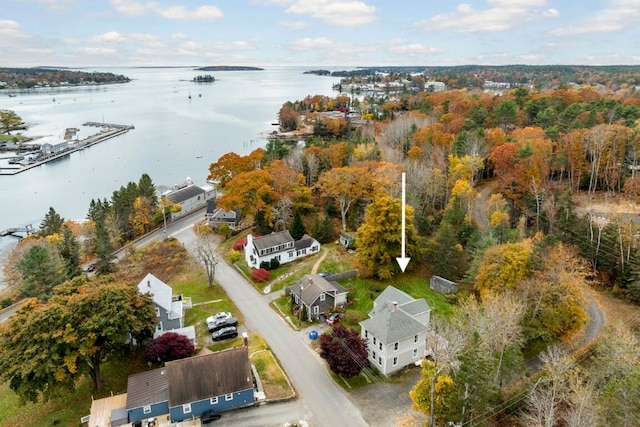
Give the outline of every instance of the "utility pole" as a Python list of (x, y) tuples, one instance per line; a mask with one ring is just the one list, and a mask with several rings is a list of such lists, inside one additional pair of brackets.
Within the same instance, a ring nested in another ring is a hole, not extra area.
[(163, 240), (166, 240), (167, 236), (166, 223), (166, 214), (165, 210), (164, 201), (162, 197), (160, 200), (161, 204), (163, 219)]
[(304, 305), (303, 303), (302, 296), (303, 289), (303, 285), (301, 283), (300, 287), (299, 300), (299, 311), (298, 315), (299, 319), (299, 326), (301, 326), (302, 313)]

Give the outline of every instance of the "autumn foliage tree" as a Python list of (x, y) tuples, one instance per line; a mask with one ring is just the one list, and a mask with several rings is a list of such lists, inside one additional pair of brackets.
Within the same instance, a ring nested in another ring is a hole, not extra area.
[(337, 374), (348, 378), (359, 374), (363, 368), (368, 366), (366, 345), (356, 330), (352, 329), (348, 329), (341, 325), (334, 327), (320, 337), (321, 357), (326, 360), (331, 370)]
[[(383, 196), (379, 196), (366, 209), (364, 222), (357, 231), (356, 246), (359, 256), (359, 263), (366, 273), (382, 279), (388, 279), (401, 271), (397, 263), (396, 258), (401, 256), (402, 234), (402, 205), (401, 200)], [(405, 256), (413, 259), (408, 265), (409, 270), (419, 262), (421, 253), (419, 237), (413, 223), (413, 208), (407, 204), (405, 212)]]
[(164, 362), (186, 358), (191, 356), (194, 351), (194, 346), (186, 336), (173, 332), (166, 332), (148, 343), (145, 350), (145, 357), (148, 361), (153, 363)]

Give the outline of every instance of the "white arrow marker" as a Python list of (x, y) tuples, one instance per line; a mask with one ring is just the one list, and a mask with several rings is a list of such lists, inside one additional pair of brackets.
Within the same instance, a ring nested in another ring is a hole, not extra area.
[(401, 210), (402, 208), (401, 217), (401, 257), (397, 257), (396, 259), (402, 272), (404, 272), (411, 258), (406, 257), (405, 246), (405, 230), (406, 226), (405, 211), (406, 204), (405, 200), (406, 196), (406, 176), (404, 172), (402, 174), (402, 197)]

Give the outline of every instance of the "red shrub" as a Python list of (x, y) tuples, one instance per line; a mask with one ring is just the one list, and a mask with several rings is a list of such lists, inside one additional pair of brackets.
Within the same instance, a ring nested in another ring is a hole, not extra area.
[(244, 250), (244, 248), (247, 242), (247, 240), (243, 238), (236, 241), (232, 247), (233, 250), (240, 251)]
[(259, 282), (260, 283), (268, 281), (270, 278), (270, 272), (263, 268), (261, 268), (252, 271), (252, 278), (255, 282)]

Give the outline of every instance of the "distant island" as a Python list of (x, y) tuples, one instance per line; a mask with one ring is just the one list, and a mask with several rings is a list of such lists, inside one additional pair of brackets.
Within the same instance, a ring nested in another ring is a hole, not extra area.
[(36, 68), (0, 68), (0, 89), (24, 89), (48, 87), (82, 86), (112, 84), (117, 83), (127, 83), (131, 81), (128, 77), (107, 72), (96, 72), (74, 71), (64, 68), (49, 68), (40, 67)]
[(264, 70), (263, 68), (247, 66), (207, 66), (205, 67), (196, 68), (197, 71), (260, 71)]
[(325, 70), (322, 69), (318, 70), (309, 70), (302, 73), (305, 74), (311, 74), (325, 76), (331, 76), (332, 74), (329, 70)]
[(193, 78), (193, 81), (197, 83), (210, 83), (215, 82), (215, 77), (212, 75), (208, 74), (206, 75), (200, 75)]

